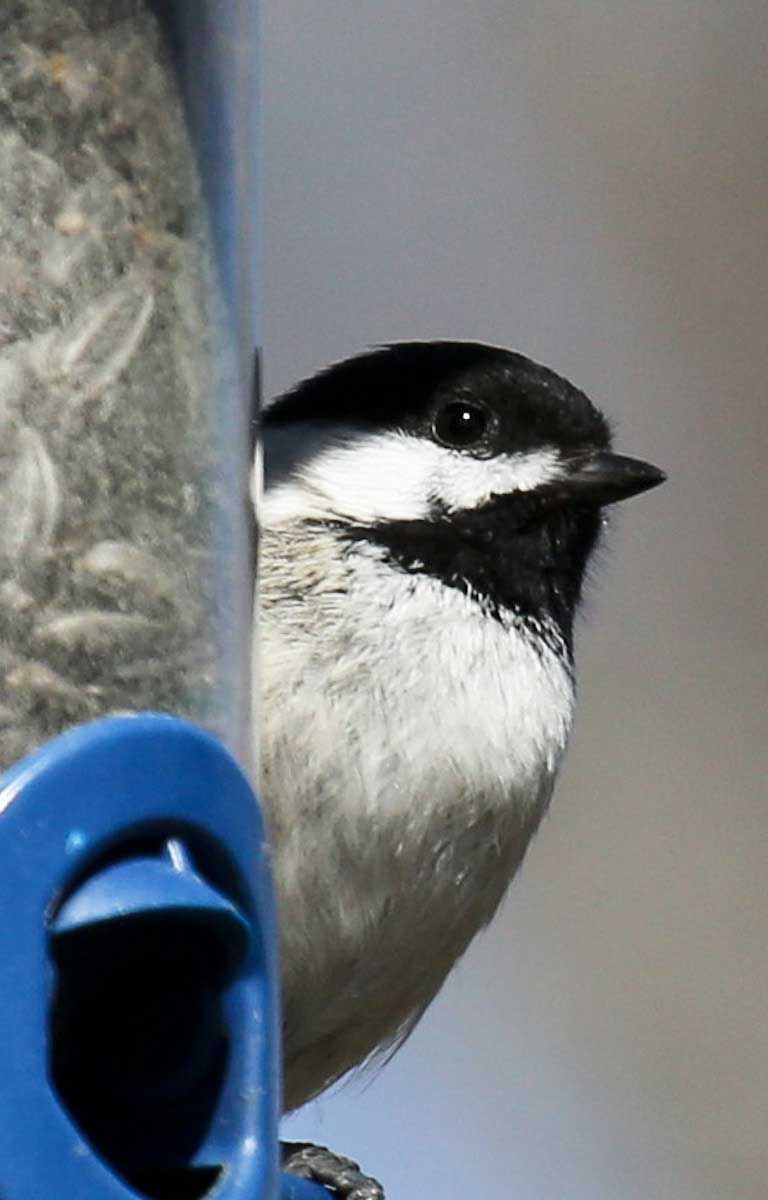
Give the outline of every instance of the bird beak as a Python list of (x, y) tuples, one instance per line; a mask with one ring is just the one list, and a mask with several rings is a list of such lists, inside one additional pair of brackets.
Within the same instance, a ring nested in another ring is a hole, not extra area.
[(559, 480), (547, 486), (547, 490), (553, 488), (557, 493), (558, 498), (566, 502), (600, 507), (623, 500), (660, 485), (666, 478), (665, 473), (651, 463), (606, 451), (598, 451), (567, 469)]

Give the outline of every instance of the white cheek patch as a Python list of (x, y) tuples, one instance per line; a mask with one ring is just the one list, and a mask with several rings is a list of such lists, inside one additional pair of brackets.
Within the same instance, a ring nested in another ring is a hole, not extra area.
[[(273, 492), (268, 489), (266, 511), (272, 516), (339, 516), (365, 524), (383, 520), (415, 520), (428, 516), (428, 493), (426, 486), (428, 467), (420, 440), (396, 433), (374, 434), (345, 433), (337, 430), (333, 438), (316, 450), (317, 434), (306, 446), (310, 453)], [(264, 441), (268, 481), (270, 474), (270, 441)], [(288, 505), (293, 511), (285, 511)]]
[[(475, 508), (487, 502), (492, 496), (517, 491), (529, 491), (562, 475), (556, 450), (547, 448), (488, 459), (476, 459), (428, 440), (396, 432), (377, 434), (337, 431), (331, 437), (309, 422), (290, 431), (269, 432), (264, 445), (268, 485), (261, 512), (268, 523), (295, 518), (342, 518), (364, 524), (388, 521), (429, 519), (436, 503), (449, 511)], [(291, 446), (296, 456), (291, 465)]]
[(501, 456), (487, 460), (475, 460), (456, 451), (446, 451), (435, 445), (437, 451), (450, 456), (436, 461), (432, 479), (433, 495), (441, 500), (449, 511), (474, 508), (488, 502), (492, 496), (533, 490), (563, 475), (556, 450), (547, 448)]

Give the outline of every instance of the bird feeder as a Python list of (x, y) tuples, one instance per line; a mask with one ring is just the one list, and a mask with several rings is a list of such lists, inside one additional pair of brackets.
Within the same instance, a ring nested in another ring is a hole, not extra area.
[(127, 0), (19, 0), (0, 17), (0, 751), (1, 1039), (0, 1193), (7, 1200), (120, 1200), (125, 1197), (239, 1200), (328, 1195), (323, 1189), (278, 1175), (276, 1122), (279, 1108), (275, 926), (264, 831), (251, 787), (250, 643), (254, 559), (249, 496), (256, 342), (253, 227), (256, 18), (249, 0), (207, 0), (195, 5)]

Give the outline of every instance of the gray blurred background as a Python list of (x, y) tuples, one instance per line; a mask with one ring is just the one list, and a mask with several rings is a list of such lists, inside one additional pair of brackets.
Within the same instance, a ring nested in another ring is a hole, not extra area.
[(355, 1156), (387, 1182), (390, 1200), (500, 1196), (530, 1200), (765, 1200), (768, 1187), (768, 885), (765, 593), (768, 163), (768, 11), (763, 0), (539, 0), (281, 2), (265, 5), (265, 363), (268, 394), (367, 344), (399, 338), (473, 337), (521, 349), (569, 376), (615, 418), (620, 448), (663, 464), (671, 482), (618, 512), (578, 638), (581, 690), (576, 733), (552, 812), (492, 929), (474, 946), (411, 1041), (377, 1079), (354, 1081), (290, 1121), (285, 1133), (323, 1140)]

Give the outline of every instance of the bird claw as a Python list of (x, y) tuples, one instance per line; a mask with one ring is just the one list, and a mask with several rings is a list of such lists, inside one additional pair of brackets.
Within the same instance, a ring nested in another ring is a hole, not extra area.
[(310, 1143), (283, 1143), (283, 1170), (300, 1178), (319, 1183), (333, 1189), (342, 1200), (385, 1200), (383, 1187), (376, 1179), (362, 1173), (358, 1163), (327, 1148)]

